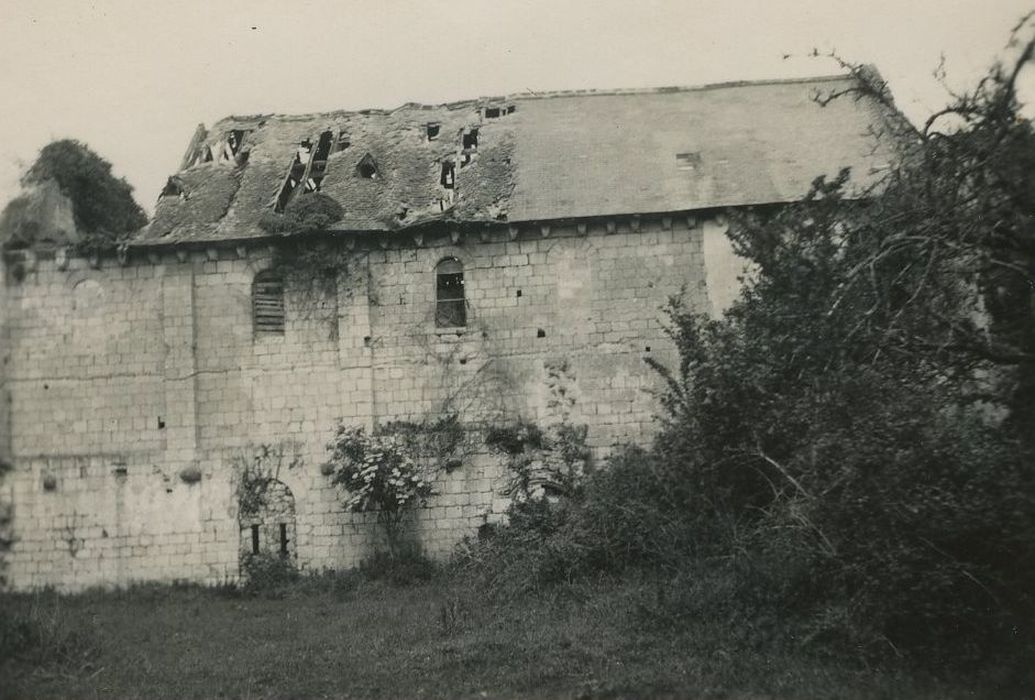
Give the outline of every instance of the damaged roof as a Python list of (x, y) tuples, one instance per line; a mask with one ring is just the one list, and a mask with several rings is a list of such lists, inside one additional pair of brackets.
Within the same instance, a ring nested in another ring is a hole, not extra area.
[(153, 220), (137, 235), (136, 244), (248, 239), (268, 235), (258, 222), (319, 192), (334, 199), (344, 210), (343, 218), (330, 228), (342, 231), (392, 231), (438, 220), (461, 222), (519, 222), (679, 211), (793, 201), (805, 195), (815, 177), (851, 168), (854, 187), (868, 186), (895, 158), (895, 143), (886, 126), (898, 117), (873, 98), (860, 93), (821, 104), (815, 98), (854, 87), (853, 77), (836, 76), (809, 79), (726, 84), (693, 88), (524, 94), (433, 106), (410, 104), (389, 111), (371, 110), (290, 116), (229, 117), (195, 134), (178, 174), (171, 177), (157, 204)]

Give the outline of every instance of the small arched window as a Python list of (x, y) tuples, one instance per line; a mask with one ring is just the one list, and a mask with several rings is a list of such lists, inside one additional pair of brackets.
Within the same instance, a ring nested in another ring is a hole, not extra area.
[(461, 327), (466, 325), (466, 306), (463, 267), (460, 261), (452, 257), (441, 260), (436, 267), (436, 327)]
[(285, 325), (284, 302), (284, 286), (282, 274), (275, 270), (267, 270), (257, 273), (253, 282), (252, 295), (253, 317), (253, 324), (255, 335), (283, 335)]

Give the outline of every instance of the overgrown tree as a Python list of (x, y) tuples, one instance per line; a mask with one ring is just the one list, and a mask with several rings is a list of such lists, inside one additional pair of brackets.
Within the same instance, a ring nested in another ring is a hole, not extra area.
[(112, 173), (112, 165), (83, 143), (68, 138), (47, 144), (41, 151), (37, 159), (24, 175), (21, 182), (25, 188), (49, 181), (56, 182), (62, 193), (71, 200), (76, 225), (82, 236), (82, 248), (89, 250), (100, 250), (113, 248), (147, 223), (147, 216), (132, 196), (132, 187), (122, 178), (116, 178)]
[[(753, 563), (747, 569), (764, 573), (782, 611), (801, 613), (809, 640), (875, 652), (913, 653), (928, 659), (978, 659), (1031, 636), (1030, 621), (1035, 618), (1035, 456), (1031, 433), (1035, 416), (1035, 132), (1020, 112), (1015, 83), (1035, 51), (1031, 40), (1009, 66), (997, 65), (979, 85), (916, 129), (895, 134), (905, 147), (900, 162), (862, 200), (846, 195), (847, 172), (830, 182), (820, 178), (804, 202), (734, 218), (731, 233), (736, 250), (755, 265), (742, 297), (720, 321), (707, 321), (674, 306), (672, 330), (682, 363), (670, 373), (664, 400), (670, 419), (653, 452), (683, 496), (678, 506), (696, 514), (698, 552), (729, 555)], [(888, 93), (855, 67), (860, 90), (881, 101)], [(736, 536), (716, 526), (736, 523)]]

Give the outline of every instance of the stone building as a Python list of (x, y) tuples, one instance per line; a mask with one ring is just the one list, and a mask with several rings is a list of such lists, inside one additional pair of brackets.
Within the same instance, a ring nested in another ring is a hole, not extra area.
[[(647, 442), (654, 428), (656, 376), (643, 359), (674, 360), (661, 309), (673, 294), (701, 313), (719, 314), (736, 297), (741, 266), (725, 235), (728, 212), (738, 207), (779, 204), (804, 196), (814, 178), (851, 167), (855, 185), (867, 185), (893, 158), (883, 128), (896, 116), (865, 95), (820, 105), (816, 98), (854, 86), (843, 77), (667, 89), (526, 94), (443, 105), (294, 116), (231, 117), (198, 131), (158, 200), (153, 220), (118, 254), (85, 258), (74, 255), (75, 228), (60, 192), (40, 193), (37, 218), (50, 235), (7, 243), (0, 287), (0, 456), (11, 465), (0, 494), (12, 507), (14, 544), (5, 564), (9, 585), (19, 588), (53, 585), (67, 590), (144, 580), (218, 582), (238, 577), (241, 559), (252, 551), (279, 551), (307, 569), (348, 567), (370, 553), (371, 520), (343, 513), (340, 496), (320, 469), (334, 427), (457, 413), (471, 426), (523, 420), (585, 424), (597, 457), (619, 442)], [(506, 506), (498, 497), (499, 465), (476, 450), (447, 477), (415, 526), (427, 551), (440, 555)], [(262, 511), (240, 504), (241, 469), (258, 449), (273, 472), (275, 501)]]

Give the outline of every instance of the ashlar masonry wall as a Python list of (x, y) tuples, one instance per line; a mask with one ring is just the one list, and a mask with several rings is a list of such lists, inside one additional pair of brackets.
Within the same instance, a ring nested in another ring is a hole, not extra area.
[[(478, 443), (476, 428), (520, 418), (547, 424), (561, 420), (586, 424), (597, 457), (619, 442), (645, 442), (653, 433), (655, 375), (643, 359), (675, 362), (674, 350), (663, 331), (663, 304), (679, 293), (694, 310), (716, 313), (735, 297), (741, 265), (730, 250), (722, 221), (682, 216), (518, 228), (494, 227), (475, 234), (443, 230), (393, 239), (327, 241), (327, 255), (346, 262), (336, 277), (315, 285), (304, 275), (287, 273), (284, 334), (256, 334), (252, 321), (252, 281), (282, 258), (268, 245), (133, 253), (127, 261), (39, 260), (18, 283), (8, 275), (2, 288), (3, 391), (10, 402), (0, 444), (14, 466), (0, 487), (13, 508), (15, 545), (7, 558), (6, 577), (16, 589), (52, 585), (68, 590), (146, 580), (218, 582), (238, 577), (241, 558), (255, 543), (272, 552), (283, 546), (302, 568), (349, 567), (368, 554), (377, 534), (371, 518), (343, 513), (340, 495), (320, 469), (334, 426), (432, 417), (456, 410)], [(461, 469), (442, 477), (431, 505), (418, 514), (415, 528), (429, 553), (445, 556), (459, 539), (502, 511), (500, 466), (475, 443)], [(242, 514), (238, 498), (242, 470), (260, 446), (268, 447), (263, 467), (274, 475), (293, 522), (259, 524), (254, 513)], [(468, 323), (456, 329), (435, 326), (436, 264), (453, 257), (463, 266)]]

